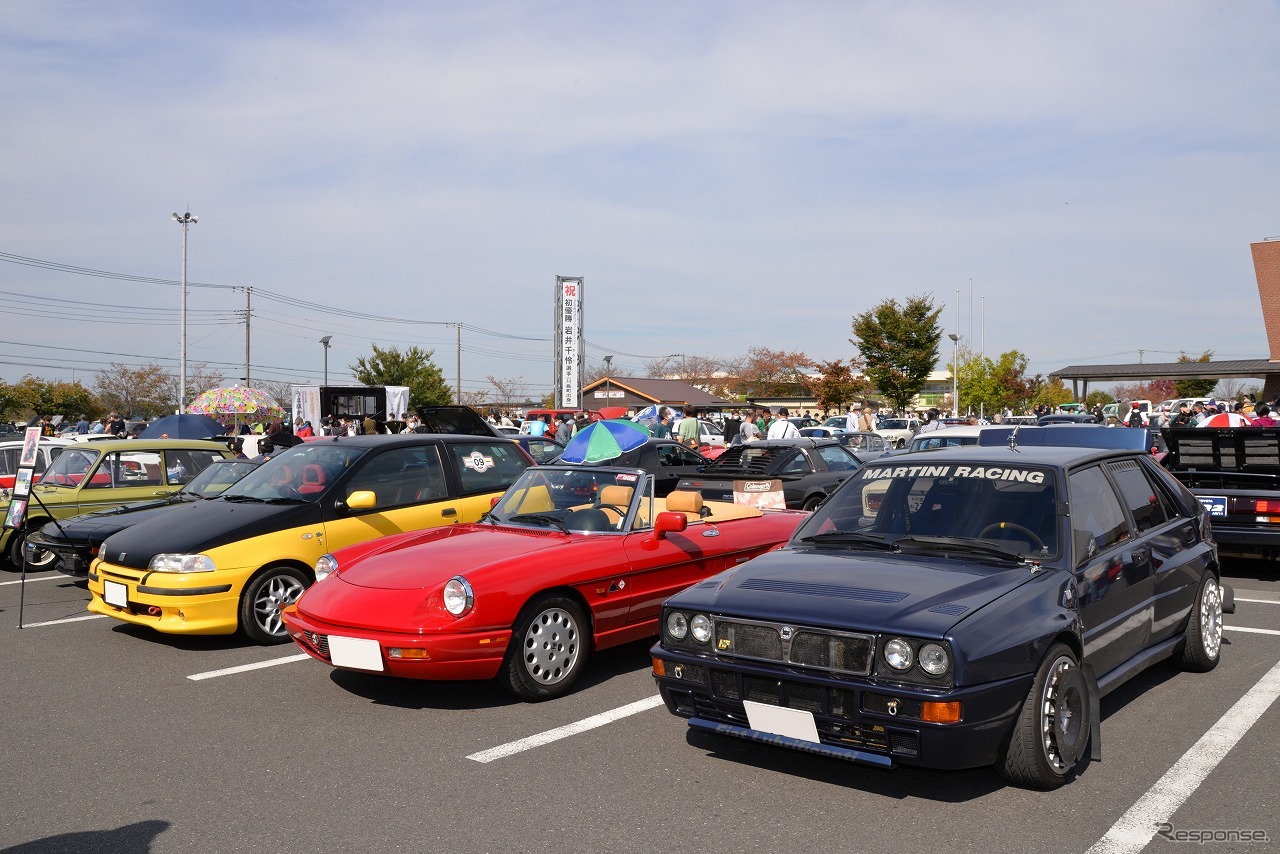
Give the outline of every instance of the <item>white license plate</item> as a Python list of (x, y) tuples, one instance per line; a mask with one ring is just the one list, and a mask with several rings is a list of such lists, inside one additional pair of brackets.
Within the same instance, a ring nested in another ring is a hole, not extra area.
[(1227, 514), (1227, 501), (1226, 497), (1216, 496), (1198, 496), (1200, 502), (1211, 517), (1225, 517)]
[(807, 711), (780, 707), (748, 700), (743, 700), (750, 728), (757, 731), (788, 737), (814, 743), (820, 743), (813, 715)]
[(128, 606), (127, 586), (113, 581), (104, 580), (103, 600), (108, 604), (125, 610)]
[(379, 642), (372, 640), (329, 635), (329, 650), (331, 662), (335, 666), (374, 671), (384, 671), (383, 662)]

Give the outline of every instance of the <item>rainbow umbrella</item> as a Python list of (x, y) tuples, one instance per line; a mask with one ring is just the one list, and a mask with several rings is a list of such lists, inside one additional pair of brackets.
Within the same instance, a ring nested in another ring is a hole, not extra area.
[(279, 417), (283, 415), (283, 408), (265, 391), (250, 387), (232, 386), (234, 387), (212, 389), (199, 394), (187, 407), (187, 412), (214, 416), (221, 415), (256, 415), (264, 417)]
[(642, 425), (623, 419), (595, 421), (571, 438), (561, 455), (561, 461), (569, 463), (585, 463), (600, 462), (614, 459), (627, 452), (643, 445), (650, 435), (649, 430)]

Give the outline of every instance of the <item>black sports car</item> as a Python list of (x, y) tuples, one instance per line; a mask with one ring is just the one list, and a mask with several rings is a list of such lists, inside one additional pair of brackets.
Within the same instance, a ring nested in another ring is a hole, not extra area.
[(1183, 670), (1208, 671), (1219, 663), (1223, 613), (1234, 611), (1233, 592), (1223, 585), (1207, 513), (1193, 495), (1142, 449), (1065, 447), (1118, 431), (1027, 427), (995, 437), (1008, 446), (970, 446), (889, 457), (868, 463), (801, 525), (785, 549), (773, 551), (678, 594), (664, 604), (660, 641), (652, 650), (655, 677), (668, 710), (702, 730), (886, 768), (904, 764), (946, 769), (992, 765), (1013, 783), (1050, 789), (1065, 782), (1088, 756), (1101, 756), (1099, 698), (1145, 668), (1167, 659)]
[(698, 474), (681, 478), (678, 489), (700, 492), (708, 500), (735, 500), (735, 493), (769, 491), (764, 487), (772, 485), (781, 488), (786, 508), (813, 510), (848, 477), (868, 460), (880, 456), (880, 451), (856, 451), (834, 439), (800, 438), (765, 440), (730, 446)]

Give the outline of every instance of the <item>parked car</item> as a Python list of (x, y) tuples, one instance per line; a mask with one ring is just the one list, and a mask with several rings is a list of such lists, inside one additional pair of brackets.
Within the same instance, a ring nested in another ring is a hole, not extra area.
[(496, 436), (413, 434), (327, 437), (286, 449), (226, 490), (220, 497), (179, 507), (108, 537), (89, 572), (90, 611), (167, 633), (220, 635), (240, 632), (258, 644), (287, 641), (279, 612), (313, 582), (314, 563), (323, 553), (384, 535), (477, 521), (533, 461), (514, 441)]
[(973, 425), (961, 425), (959, 426), (943, 427), (936, 430), (919, 433), (912, 438), (906, 450), (910, 452), (978, 444), (978, 439), (985, 427)]
[(777, 480), (787, 508), (812, 510), (865, 461), (861, 456), (834, 439), (799, 438), (766, 440), (728, 447), (721, 456), (707, 464), (700, 474), (680, 479), (677, 489), (700, 492), (705, 500), (733, 501), (739, 484), (749, 491), (767, 491), (763, 487)]
[[(32, 486), (25, 528), (0, 530), (0, 551), (16, 566), (23, 557), (23, 542), (27, 531), (35, 531), (55, 519), (62, 520), (95, 510), (173, 494), (214, 461), (234, 456), (225, 446), (212, 441), (165, 439), (114, 439), (65, 447), (44, 472), (39, 482)], [(57, 556), (46, 552), (28, 556), (27, 568), (50, 569)]]
[(847, 431), (823, 426), (804, 428), (800, 430), (801, 436), (809, 438), (827, 438), (834, 439), (853, 450), (871, 452), (872, 457), (889, 449), (885, 438), (878, 433), (870, 432)]
[(921, 425), (920, 420), (913, 418), (881, 418), (878, 423), (876, 431), (888, 441), (893, 448), (904, 449)]
[(28, 537), (24, 547), (28, 565), (39, 564), (45, 553), (53, 553), (57, 559), (52, 568), (76, 579), (87, 579), (90, 565), (107, 537), (130, 526), (151, 518), (173, 506), (216, 497), (262, 463), (256, 460), (221, 459), (213, 462), (175, 493), (163, 497), (96, 510), (62, 521), (50, 522)]
[(508, 437), (515, 440), (530, 456), (537, 463), (542, 464), (550, 462), (558, 458), (563, 451), (566, 443), (560, 441), (554, 438), (543, 436), (537, 437), (526, 434), (516, 434)]
[(566, 692), (580, 676), (592, 652), (655, 635), (661, 602), (672, 593), (775, 547), (788, 538), (805, 514), (702, 501), (697, 493), (671, 493), (665, 500), (654, 493), (654, 476), (641, 470), (614, 466), (550, 465), (528, 469), (479, 524), (380, 539), (325, 555), (316, 564), (317, 583), (283, 613), (289, 635), (308, 655), (334, 667), (415, 679), (497, 679), (504, 688), (522, 700), (543, 700)]
[[(1218, 665), (1224, 614), (1234, 610), (1232, 590), (1223, 584), (1207, 513), (1187, 490), (1143, 450), (1053, 446), (1055, 442), (1099, 438), (1080, 428), (1004, 430), (995, 446), (952, 448), (870, 462), (799, 527), (788, 545), (676, 595), (664, 605), (660, 641), (652, 650), (655, 677), (668, 710), (701, 730), (885, 768), (901, 764), (947, 769), (992, 765), (1012, 783), (1041, 788), (1058, 787), (1101, 752), (1099, 699), (1154, 663), (1169, 660), (1182, 670), (1207, 671)], [(1036, 430), (1038, 445), (1017, 444)]]
[(656, 496), (663, 497), (674, 490), (682, 479), (697, 476), (709, 461), (701, 451), (688, 448), (671, 439), (648, 438), (645, 444), (614, 459), (607, 461), (605, 465), (614, 465), (642, 469), (654, 477)]
[[(18, 469), (24, 444), (23, 439), (0, 441), (0, 489), (12, 491)], [(33, 482), (37, 482), (49, 464), (66, 448), (76, 443), (62, 438), (42, 438), (38, 444), (38, 450), (33, 475)], [(9, 497), (8, 493), (0, 493), (6, 502)]]

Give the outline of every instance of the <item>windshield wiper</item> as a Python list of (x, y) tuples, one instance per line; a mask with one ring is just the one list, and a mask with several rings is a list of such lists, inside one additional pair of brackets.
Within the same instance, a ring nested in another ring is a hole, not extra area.
[(816, 545), (853, 545), (885, 550), (894, 549), (894, 544), (884, 541), (882, 535), (858, 532), (828, 531), (801, 538), (798, 542), (810, 542)]
[(1006, 560), (1022, 562), (1026, 557), (1023, 553), (1003, 548), (984, 542), (957, 537), (906, 536), (896, 540), (892, 545), (898, 549), (913, 548), (924, 550), (986, 556)]
[(237, 494), (233, 495), (224, 495), (222, 496), (225, 500), (235, 502), (253, 502), (264, 503), (265, 499), (253, 496), (242, 494)]
[(508, 522), (532, 522), (543, 523), (547, 526), (553, 526), (559, 529), (565, 533), (570, 533), (569, 529), (564, 522), (551, 516), (538, 513), (526, 513), (524, 514), (518, 514), (508, 518)]

